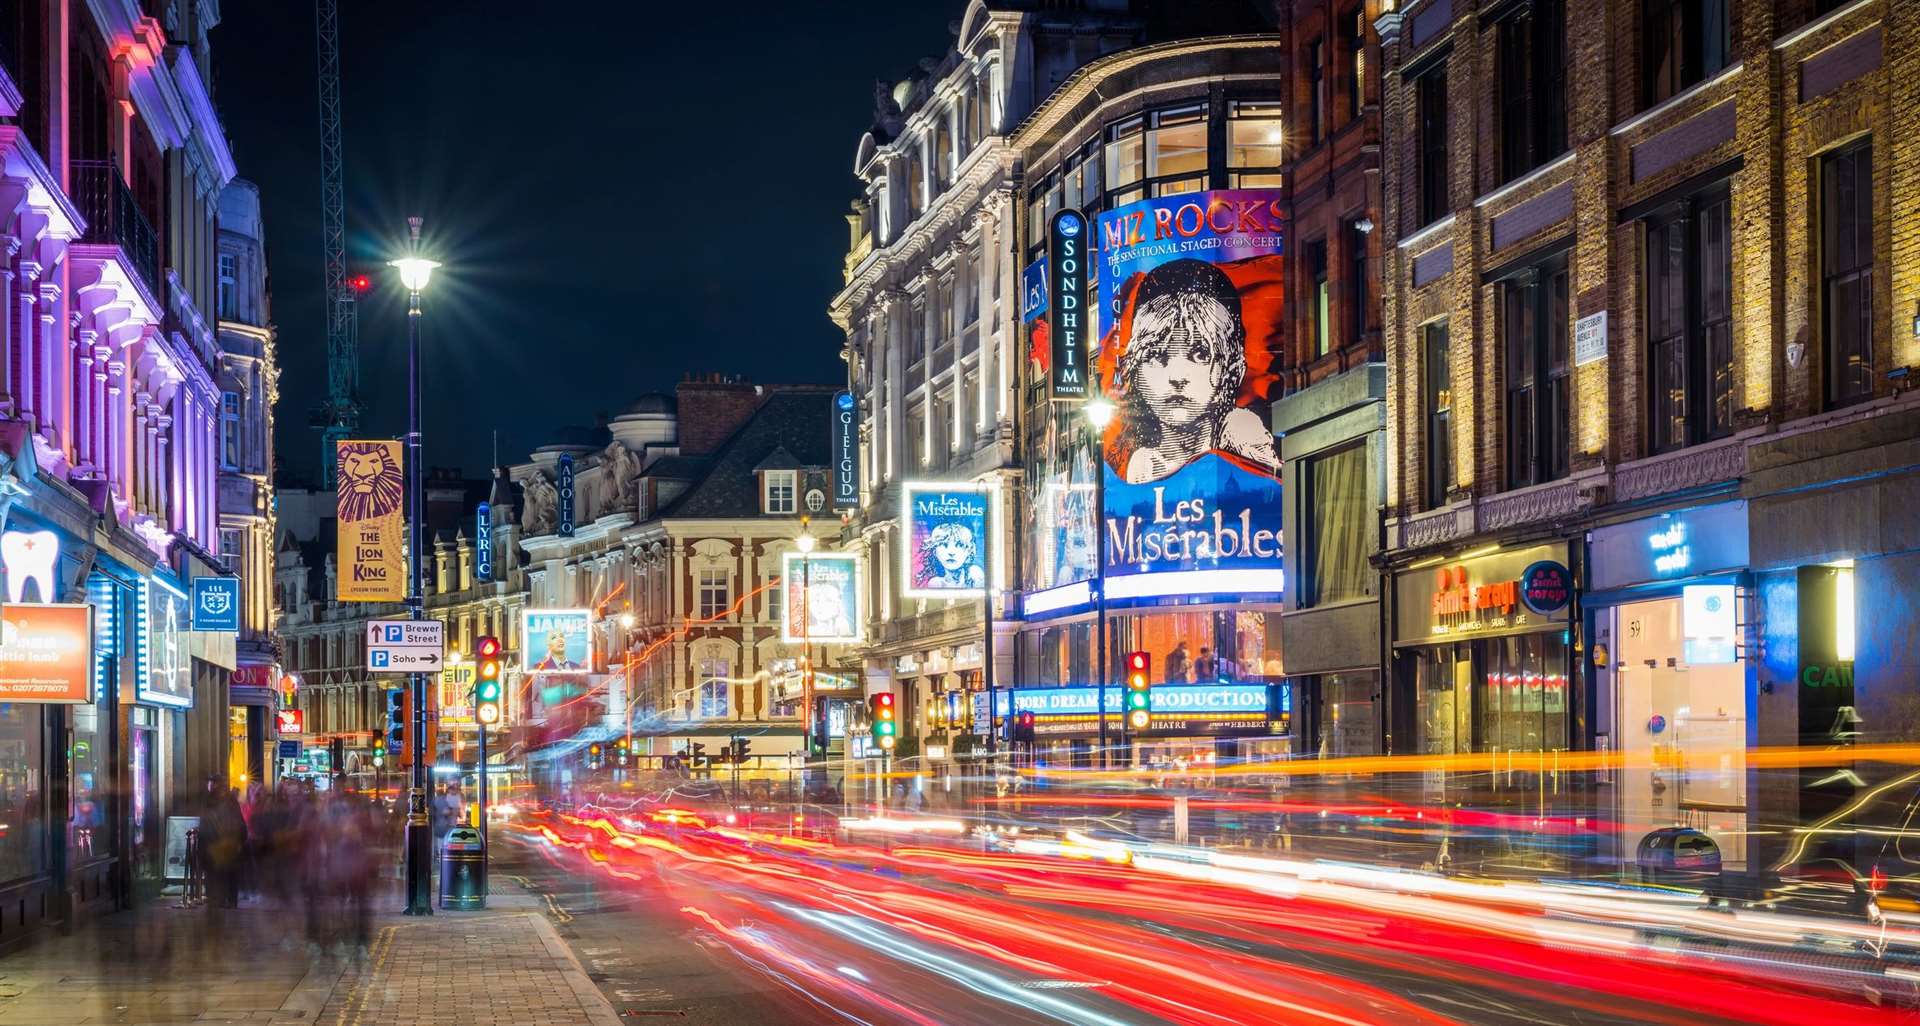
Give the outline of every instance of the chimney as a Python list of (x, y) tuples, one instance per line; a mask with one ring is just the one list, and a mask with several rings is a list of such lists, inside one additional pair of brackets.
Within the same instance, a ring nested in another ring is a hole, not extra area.
[(751, 416), (763, 399), (763, 390), (739, 377), (711, 373), (698, 376), (690, 376), (679, 384), (676, 391), (679, 429), (679, 451), (683, 456), (706, 456), (718, 450)]

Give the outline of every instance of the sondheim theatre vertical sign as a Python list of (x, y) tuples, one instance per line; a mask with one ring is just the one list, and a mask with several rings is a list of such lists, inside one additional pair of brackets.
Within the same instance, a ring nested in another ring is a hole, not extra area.
[(1090, 387), (1085, 339), (1091, 323), (1086, 310), (1087, 280), (1086, 248), (1090, 235), (1084, 213), (1068, 207), (1055, 214), (1050, 224), (1048, 253), (1051, 348), (1050, 398), (1055, 401), (1081, 402), (1087, 398)]

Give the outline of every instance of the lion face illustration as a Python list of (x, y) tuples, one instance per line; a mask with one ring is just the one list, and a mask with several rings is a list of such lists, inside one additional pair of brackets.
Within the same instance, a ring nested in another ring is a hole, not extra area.
[(402, 504), (402, 472), (398, 463), (390, 459), (385, 445), (374, 442), (346, 442), (339, 447), (337, 468), (339, 503), (338, 515), (344, 521), (353, 522), (384, 517), (396, 513)]

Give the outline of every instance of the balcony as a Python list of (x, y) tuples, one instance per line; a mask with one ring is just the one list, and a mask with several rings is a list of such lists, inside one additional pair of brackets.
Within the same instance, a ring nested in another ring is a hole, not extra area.
[(71, 166), (73, 199), (88, 225), (81, 241), (118, 246), (150, 295), (159, 296), (158, 245), (156, 233), (141, 211), (133, 195), (120, 174), (116, 161), (73, 160)]

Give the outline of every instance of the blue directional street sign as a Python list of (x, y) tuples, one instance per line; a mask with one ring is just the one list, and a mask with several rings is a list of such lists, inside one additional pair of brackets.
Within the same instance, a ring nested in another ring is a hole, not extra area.
[(302, 752), (302, 743), (298, 740), (283, 740), (278, 741), (278, 758), (283, 759), (300, 759)]
[(241, 595), (239, 578), (204, 576), (192, 579), (191, 630), (238, 633), (241, 625)]

